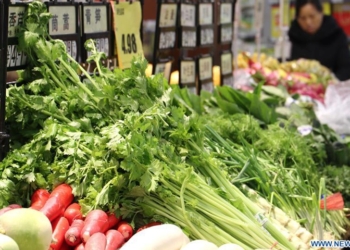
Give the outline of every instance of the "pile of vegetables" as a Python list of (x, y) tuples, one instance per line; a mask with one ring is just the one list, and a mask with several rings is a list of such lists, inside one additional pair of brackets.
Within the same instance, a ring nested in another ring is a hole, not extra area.
[(245, 53), (238, 54), (238, 65), (242, 68), (246, 69), (256, 82), (262, 81), (271, 86), (284, 85), (290, 94), (297, 94), (310, 97), (318, 101), (323, 102), (326, 87), (332, 82), (335, 82), (336, 80), (328, 69), (319, 64), (319, 62), (310, 60), (302, 59), (284, 63), (280, 63), (275, 59), (268, 57), (264, 54), (260, 55), (254, 54), (251, 56)]
[[(27, 53), (31, 63), (30, 76), (35, 78), (31, 83), (12, 87), (8, 91), (7, 120), (11, 135), (11, 151), (0, 165), (0, 207), (15, 203), (26, 206), (31, 203), (30, 197), (39, 189), (49, 190), (64, 183), (70, 186), (86, 220), (93, 211), (107, 211), (137, 227), (143, 226), (151, 221), (178, 225), (191, 240), (204, 240), (219, 246), (226, 244), (236, 244), (245, 249), (269, 248), (282, 249), (309, 249), (309, 240), (324, 238), (329, 231), (339, 238), (345, 221), (341, 212), (320, 210), (320, 194), (329, 195), (329, 191), (317, 182), (318, 177), (309, 175), (301, 167), (293, 169), (282, 161), (275, 161), (269, 157), (267, 152), (259, 152), (243, 138), (233, 141), (212, 124), (214, 116), (206, 116), (211, 107), (191, 104), (203, 102), (200, 97), (190, 97), (186, 89), (179, 98), (179, 89), (171, 89), (161, 75), (145, 77), (147, 62), (135, 59), (130, 69), (124, 71), (117, 69), (112, 71), (103, 67), (100, 61), (105, 55), (96, 51), (93, 41), (88, 41), (86, 47), (93, 53), (88, 61), (96, 65), (95, 73), (87, 72), (67, 54), (64, 42), (47, 37), (47, 29), (50, 16), (42, 2), (31, 2), (19, 37), (20, 48)], [(276, 111), (262, 112), (270, 109), (255, 96), (234, 95), (240, 101), (241, 107), (233, 103), (227, 106), (242, 113), (251, 111), (267, 124), (277, 121)], [(233, 94), (225, 88), (219, 88), (217, 102), (224, 101)], [(102, 225), (94, 238), (98, 240), (108, 238)], [(64, 216), (56, 215), (60, 222), (67, 227), (67, 222)], [(55, 199), (49, 197), (41, 211), (51, 202), (57, 205)], [(63, 205), (64, 209), (72, 202), (71, 198)], [(301, 209), (301, 200), (306, 203), (305, 209)], [(226, 123), (230, 123), (233, 117), (227, 117)]]

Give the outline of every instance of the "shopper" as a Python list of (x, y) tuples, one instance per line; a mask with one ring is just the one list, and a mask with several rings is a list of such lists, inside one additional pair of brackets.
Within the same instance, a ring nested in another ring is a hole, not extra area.
[(331, 70), (340, 81), (350, 80), (350, 52), (346, 35), (342, 29), (337, 23), (334, 18), (323, 14), (323, 10), (321, 2), (318, 0), (296, 0), (295, 6), (296, 8), (296, 18), (292, 23), (289, 32), (289, 37), (292, 45), (291, 56), (291, 60), (295, 60), (301, 58), (315, 60), (319, 61), (323, 65)]

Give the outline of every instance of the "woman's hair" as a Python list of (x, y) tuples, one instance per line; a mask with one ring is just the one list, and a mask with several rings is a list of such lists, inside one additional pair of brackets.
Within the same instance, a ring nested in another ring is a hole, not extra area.
[(323, 12), (322, 2), (321, 4), (320, 0), (296, 0), (295, 5), (295, 11), (296, 9), (295, 16), (298, 17), (299, 17), (300, 12), (301, 8), (307, 4), (310, 4), (314, 6), (319, 12)]

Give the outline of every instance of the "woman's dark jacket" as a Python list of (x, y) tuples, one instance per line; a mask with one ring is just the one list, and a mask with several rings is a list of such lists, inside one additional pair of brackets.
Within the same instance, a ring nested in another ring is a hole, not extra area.
[(340, 81), (350, 80), (350, 52), (346, 35), (339, 25), (338, 25), (333, 17), (329, 16), (324, 16), (323, 22), (319, 30), (315, 34), (311, 35), (305, 32), (300, 26), (296, 20), (293, 21), (289, 31), (289, 38), (292, 44), (291, 56), (290, 60), (294, 60), (302, 58), (320, 61), (319, 62), (324, 66), (330, 69)]

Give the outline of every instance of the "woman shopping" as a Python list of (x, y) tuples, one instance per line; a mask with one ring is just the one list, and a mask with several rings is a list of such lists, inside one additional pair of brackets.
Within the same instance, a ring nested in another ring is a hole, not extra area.
[(292, 45), (291, 56), (291, 60), (295, 60), (301, 58), (320, 61), (319, 62), (324, 66), (330, 69), (340, 81), (345, 81), (350, 79), (350, 52), (347, 37), (343, 30), (337, 23), (334, 18), (323, 14), (323, 10), (321, 2), (318, 0), (296, 0), (296, 18), (292, 23), (288, 34)]

